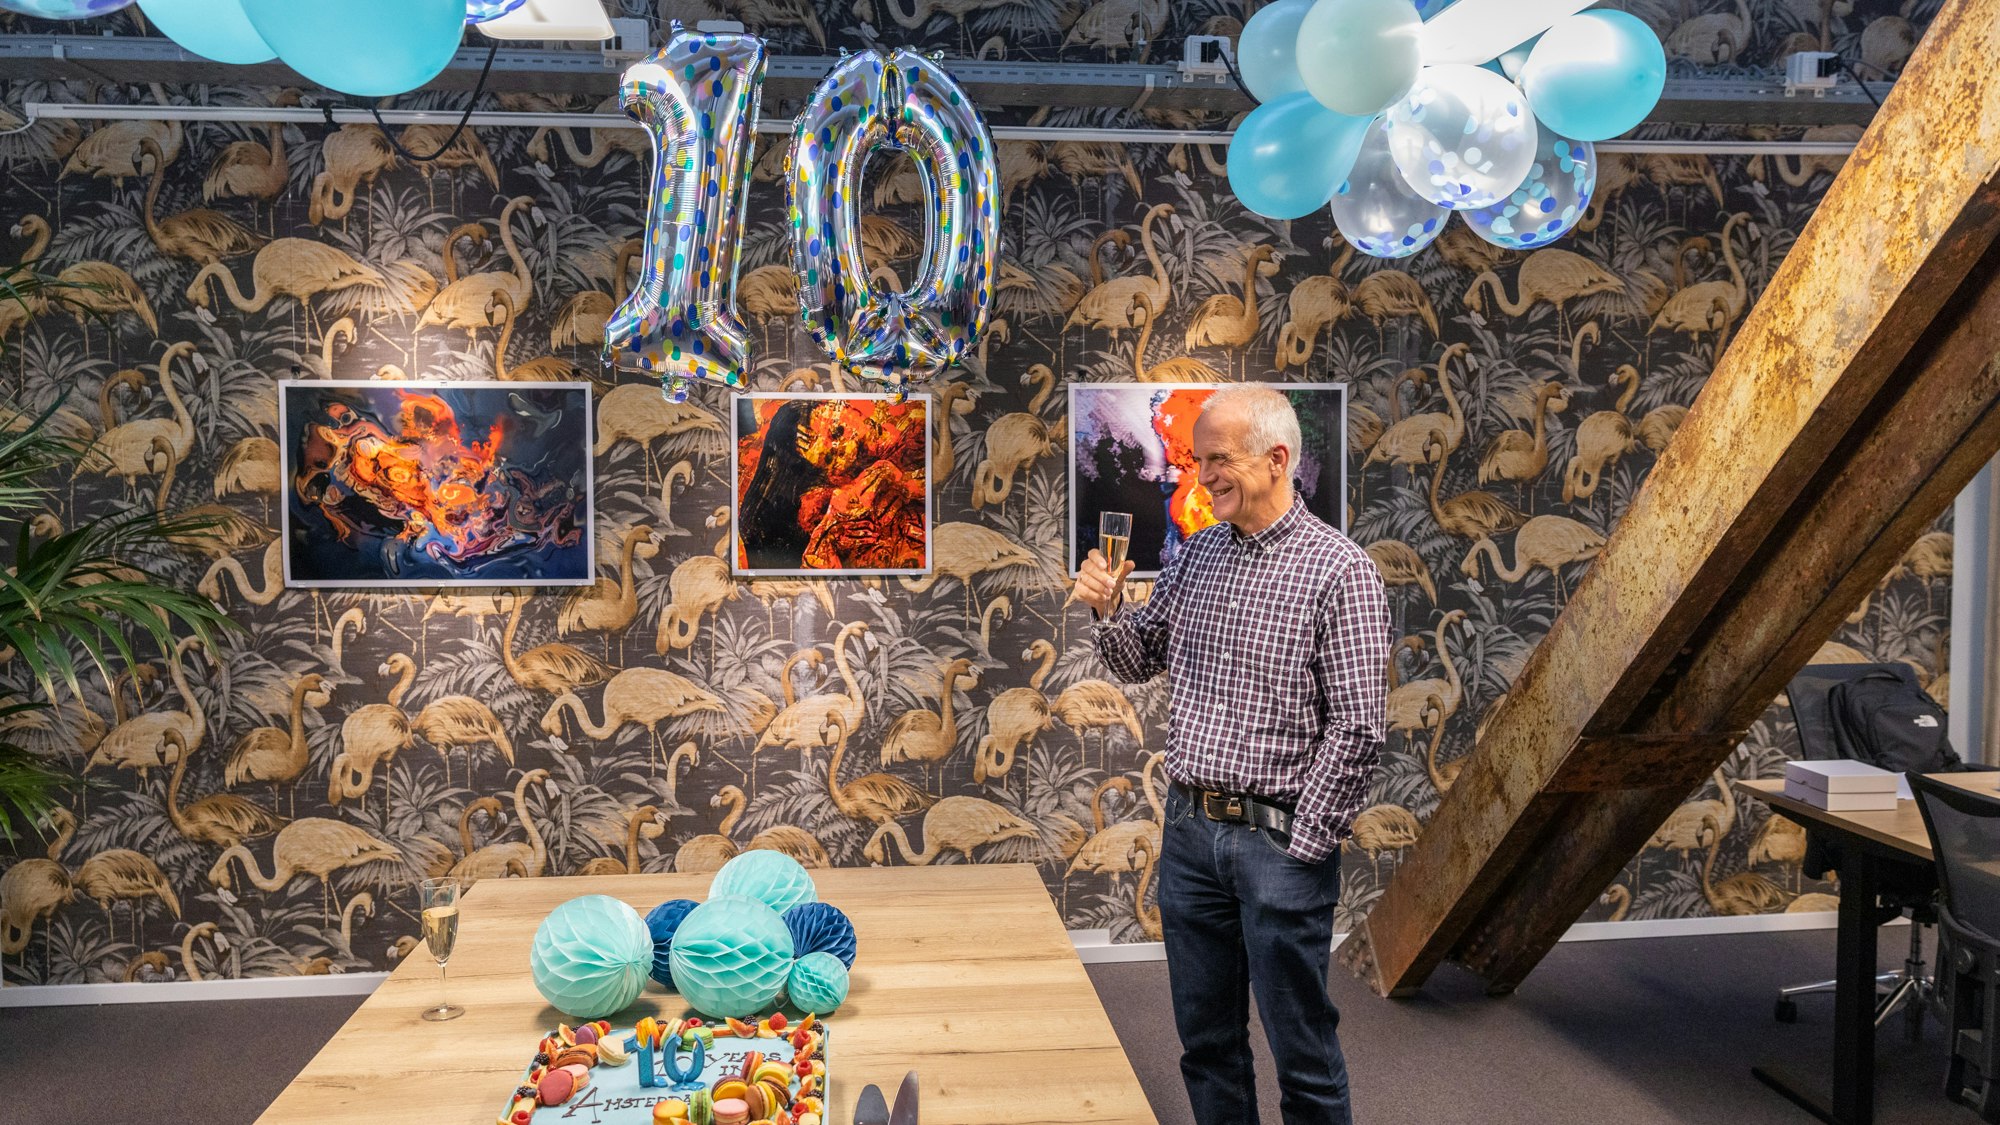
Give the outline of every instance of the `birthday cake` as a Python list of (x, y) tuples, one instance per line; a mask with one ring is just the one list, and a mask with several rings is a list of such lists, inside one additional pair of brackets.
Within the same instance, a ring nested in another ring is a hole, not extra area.
[(646, 1017), (629, 1029), (615, 1029), (606, 1021), (558, 1027), (543, 1039), (496, 1125), (547, 1125), (560, 1121), (616, 1125), (819, 1125), (824, 1114), (826, 1083), (826, 1027), (811, 1015), (794, 1023), (777, 1013), (754, 1022), (731, 1019), (708, 1024), (698, 1018), (661, 1020)]

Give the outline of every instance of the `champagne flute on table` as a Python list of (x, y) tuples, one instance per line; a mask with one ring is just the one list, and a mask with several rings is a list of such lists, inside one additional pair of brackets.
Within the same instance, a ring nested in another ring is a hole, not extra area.
[(1115, 512), (1102, 512), (1100, 516), (1100, 547), (1110, 574), (1116, 578), (1128, 556), (1132, 531), (1133, 516), (1129, 513)]
[(464, 1014), (464, 1008), (448, 1003), (444, 989), (446, 964), (453, 950), (459, 927), (459, 899), (462, 887), (457, 878), (425, 879), (421, 886), (422, 927), (427, 946), (440, 967), (440, 1000), (438, 1005), (423, 1011), (422, 1018), (428, 1021), (447, 1021)]

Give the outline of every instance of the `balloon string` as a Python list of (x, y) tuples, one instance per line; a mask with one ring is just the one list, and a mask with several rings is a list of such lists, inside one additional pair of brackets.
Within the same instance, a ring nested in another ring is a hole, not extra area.
[(378, 109), (372, 103), (368, 109), (396, 153), (406, 159), (421, 163), (433, 162), (440, 158), (453, 146), (465, 129), (484, 88), (496, 57), (499, 44), (497, 40), (491, 44), (477, 82), (462, 117), (450, 134), (431, 155), (420, 155), (405, 149), (391, 132)]
[(1221, 53), (1228, 72), (1235, 85), (1244, 96), (1250, 99), (1254, 106), (1259, 106), (1263, 104), (1248, 88), (1238, 69), (1232, 49), (1225, 49)]

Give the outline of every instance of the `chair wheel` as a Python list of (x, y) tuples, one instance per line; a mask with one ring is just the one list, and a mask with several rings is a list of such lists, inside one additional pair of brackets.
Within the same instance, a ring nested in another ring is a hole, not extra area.
[(1774, 1011), (1774, 1019), (1778, 1022), (1788, 1024), (1795, 1024), (1798, 1019), (1798, 1010), (1796, 1002), (1790, 999), (1782, 998), (1775, 1002)]

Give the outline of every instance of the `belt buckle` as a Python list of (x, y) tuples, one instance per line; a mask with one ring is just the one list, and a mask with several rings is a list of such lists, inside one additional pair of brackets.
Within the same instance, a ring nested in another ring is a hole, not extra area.
[[(1239, 796), (1211, 791), (1203, 791), (1203, 812), (1212, 820), (1227, 818), (1242, 819), (1244, 815), (1242, 801)], [(1211, 802), (1221, 802), (1222, 810), (1220, 818), (1214, 811)]]

